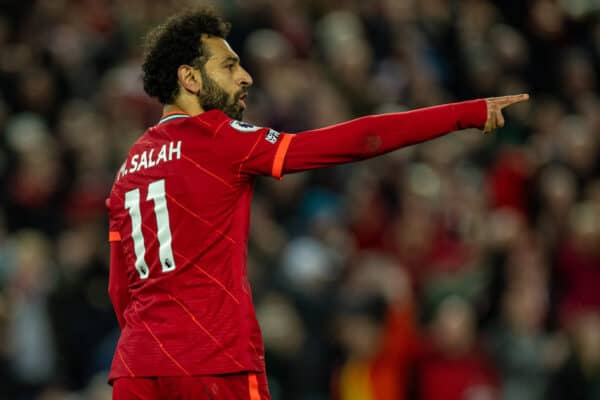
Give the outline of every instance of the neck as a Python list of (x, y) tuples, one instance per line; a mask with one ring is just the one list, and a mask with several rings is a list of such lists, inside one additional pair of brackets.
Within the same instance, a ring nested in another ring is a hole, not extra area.
[(197, 99), (185, 99), (180, 97), (172, 104), (167, 104), (163, 106), (163, 115), (169, 113), (175, 112), (179, 112), (187, 114), (191, 116), (195, 116), (200, 114), (204, 112), (204, 110), (198, 103)]

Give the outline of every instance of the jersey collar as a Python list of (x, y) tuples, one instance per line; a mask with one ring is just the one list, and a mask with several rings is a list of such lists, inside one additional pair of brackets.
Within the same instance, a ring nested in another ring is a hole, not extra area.
[(163, 115), (162, 116), (157, 125), (176, 119), (183, 118), (188, 118), (191, 116), (181, 111), (172, 111), (174, 112), (170, 112)]

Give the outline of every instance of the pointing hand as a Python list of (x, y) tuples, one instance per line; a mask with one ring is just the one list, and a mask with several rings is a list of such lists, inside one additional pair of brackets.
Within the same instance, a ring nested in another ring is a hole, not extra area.
[(488, 98), (486, 99), (487, 107), (487, 120), (484, 129), (484, 133), (489, 133), (500, 127), (504, 127), (505, 121), (502, 113), (502, 109), (513, 104), (529, 100), (529, 94), (520, 94), (518, 95), (514, 95)]

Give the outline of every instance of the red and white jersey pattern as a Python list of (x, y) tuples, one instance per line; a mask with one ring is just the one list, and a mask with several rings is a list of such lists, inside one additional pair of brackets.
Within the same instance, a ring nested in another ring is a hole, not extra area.
[(243, 371), (264, 371), (264, 360), (261, 334), (255, 316), (246, 269), (247, 244), (253, 180), (256, 175), (281, 176), (284, 158), (292, 136), (231, 119), (221, 112), (214, 110), (193, 117), (180, 113), (165, 115), (159, 124), (147, 130), (132, 147), (116, 178), (107, 203), (110, 217), (111, 265), (109, 290), (122, 331), (112, 364), (110, 379), (126, 376), (133, 377), (219, 374)]

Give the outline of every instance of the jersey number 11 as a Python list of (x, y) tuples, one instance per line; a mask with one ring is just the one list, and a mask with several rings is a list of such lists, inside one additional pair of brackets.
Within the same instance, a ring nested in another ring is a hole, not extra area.
[[(160, 179), (149, 184), (146, 201), (154, 201), (154, 212), (156, 219), (157, 231), (157, 235), (159, 246), (159, 257), (162, 268), (162, 272), (169, 272), (176, 268), (172, 250), (172, 238), (169, 221), (169, 216), (167, 207), (165, 187), (165, 179)], [(146, 248), (142, 231), (142, 220), (140, 206), (140, 189), (134, 189), (126, 193), (125, 198), (125, 207), (129, 212), (131, 218), (132, 228), (132, 236), (136, 258), (135, 263), (135, 267), (139, 274), (141, 279), (147, 279), (149, 275), (149, 269), (145, 259)]]

